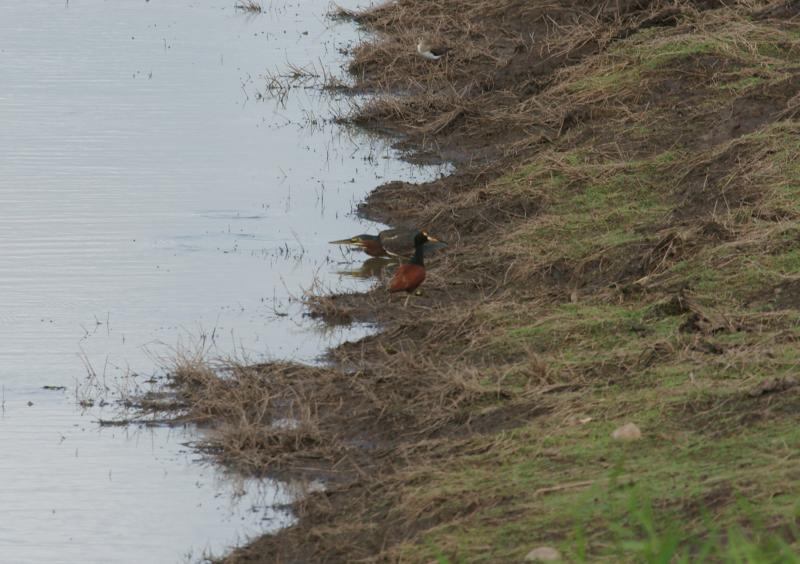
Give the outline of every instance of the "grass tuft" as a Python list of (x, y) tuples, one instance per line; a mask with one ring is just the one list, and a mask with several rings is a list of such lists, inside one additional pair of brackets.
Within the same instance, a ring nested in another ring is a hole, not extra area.
[(236, 0), (235, 8), (242, 11), (255, 14), (259, 14), (263, 12), (263, 7), (261, 3), (257, 0)]

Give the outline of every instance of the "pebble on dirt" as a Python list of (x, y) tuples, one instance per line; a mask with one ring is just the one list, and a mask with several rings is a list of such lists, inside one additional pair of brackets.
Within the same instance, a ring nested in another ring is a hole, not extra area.
[(642, 432), (636, 424), (632, 423), (628, 423), (616, 429), (611, 435), (614, 440), (626, 442), (636, 441), (642, 438)]
[(546, 546), (541, 546), (530, 551), (526, 556), (524, 560), (526, 562), (555, 562), (561, 560), (561, 555), (557, 549)]

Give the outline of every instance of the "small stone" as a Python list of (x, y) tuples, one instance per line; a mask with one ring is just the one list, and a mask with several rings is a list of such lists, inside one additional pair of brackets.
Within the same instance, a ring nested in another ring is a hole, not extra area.
[(561, 555), (557, 549), (546, 546), (541, 546), (530, 551), (526, 556), (524, 560), (526, 562), (553, 562), (561, 560)]
[(628, 423), (614, 430), (611, 436), (615, 440), (627, 442), (638, 440), (642, 438), (642, 432), (635, 423)]

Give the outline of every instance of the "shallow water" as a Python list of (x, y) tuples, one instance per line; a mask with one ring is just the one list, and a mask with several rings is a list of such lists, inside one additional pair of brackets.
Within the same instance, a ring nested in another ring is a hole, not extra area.
[(184, 430), (97, 428), (94, 416), (76, 417), (72, 409), (61, 409), (41, 392), (7, 398), (2, 424), (3, 457), (0, 461), (0, 475), (4, 479), (0, 494), (0, 562), (181, 562), (187, 555), (192, 562), (207, 550), (218, 553), (237, 540), (290, 523), (293, 517), (283, 505), (291, 501), (294, 493), (287, 485), (267, 481), (237, 481), (229, 479), (212, 466), (199, 464), (197, 457), (179, 443), (188, 437)]
[[(295, 298), (316, 279), (331, 289), (361, 288), (371, 282), (336, 275), (357, 258), (330, 247), (326, 241), (377, 228), (352, 217), (353, 205), (383, 179), (417, 179), (437, 173), (403, 165), (383, 143), (319, 120), (337, 104), (312, 89), (293, 88), (284, 105), (264, 99), (264, 70), (286, 69), (288, 62), (333, 67), (342, 58), (338, 50), (357, 38), (354, 27), (325, 20), (328, 1), (266, 2), (267, 12), (254, 17), (232, 9), (233, 0), (49, 1), (6, 0), (0, 4), (0, 367), (3, 409), (0, 413), (0, 555), (9, 562), (177, 562), (208, 549), (219, 552), (250, 535), (283, 526), (292, 518), (281, 506), (293, 495), (278, 483), (230, 481), (213, 468), (192, 461), (196, 456), (183, 444), (193, 439), (194, 430), (98, 428), (99, 411), (78, 411), (74, 390), (86, 379), (86, 363), (113, 388), (126, 374), (159, 374), (158, 359), (172, 348), (204, 338), (216, 354), (313, 360), (330, 344), (364, 335), (371, 328), (359, 326), (330, 333), (303, 317)], [(43, 391), (44, 386), (67, 386), (67, 391)]]

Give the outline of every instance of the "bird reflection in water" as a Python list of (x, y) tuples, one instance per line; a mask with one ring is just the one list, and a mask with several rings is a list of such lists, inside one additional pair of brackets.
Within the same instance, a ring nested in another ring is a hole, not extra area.
[(360, 268), (341, 270), (336, 273), (339, 275), (365, 279), (370, 278), (380, 278), (385, 268), (389, 265), (395, 265), (398, 261), (394, 259), (382, 257), (371, 257), (363, 262)]

